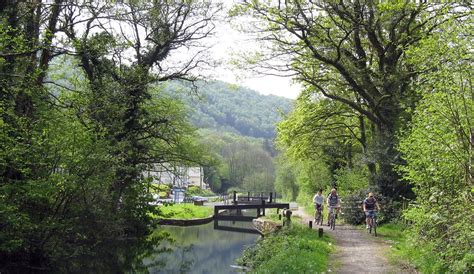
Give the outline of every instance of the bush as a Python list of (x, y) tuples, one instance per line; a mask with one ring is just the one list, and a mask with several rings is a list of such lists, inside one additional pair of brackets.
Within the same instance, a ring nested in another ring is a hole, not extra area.
[(345, 222), (351, 224), (355, 225), (362, 224), (365, 220), (365, 215), (362, 209), (362, 204), (364, 200), (367, 195), (367, 190), (362, 190), (353, 194), (342, 198), (342, 212), (344, 213), (343, 218)]
[(186, 195), (189, 196), (211, 196), (215, 195), (212, 191), (204, 189), (199, 188), (201, 187), (195, 186), (189, 186), (187, 190), (186, 191)]
[(158, 193), (163, 192), (167, 193), (171, 192), (171, 186), (166, 184), (152, 184), (150, 187), (150, 192), (153, 193)]
[(163, 191), (160, 191), (158, 194), (160, 199), (163, 199), (168, 197), (168, 193)]
[(372, 190), (364, 189), (366, 190), (361, 190), (343, 198), (342, 210), (344, 213), (343, 217), (345, 221), (350, 224), (356, 225), (361, 224), (365, 222), (365, 214), (363, 210), (362, 204), (364, 200), (369, 192), (374, 192), (375, 197), (381, 207), (381, 211), (377, 215), (377, 220), (380, 224), (399, 220), (401, 217), (403, 207), (401, 202), (390, 199), (379, 194)]

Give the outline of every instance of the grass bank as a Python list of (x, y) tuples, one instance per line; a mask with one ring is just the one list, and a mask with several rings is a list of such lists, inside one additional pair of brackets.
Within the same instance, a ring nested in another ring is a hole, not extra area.
[(159, 215), (153, 215), (154, 218), (163, 219), (179, 219), (186, 220), (193, 219), (204, 218), (208, 217), (213, 214), (213, 207), (207, 206), (196, 206), (192, 204), (173, 204), (169, 205), (164, 205), (159, 207)]
[(410, 234), (406, 226), (398, 224), (384, 224), (377, 228), (378, 235), (385, 240), (389, 241), (391, 248), (390, 254), (389, 255), (392, 262), (407, 268), (413, 268), (422, 273), (441, 273), (446, 271), (436, 257), (437, 253), (434, 251), (433, 247), (428, 244), (424, 244), (414, 241), (410, 238)]
[(328, 260), (329, 254), (332, 249), (329, 237), (325, 236), (320, 239), (315, 231), (304, 227), (294, 220), (291, 228), (285, 228), (260, 240), (253, 246), (245, 250), (242, 257), (238, 260), (238, 264), (242, 266), (249, 267), (253, 273), (319, 273), (327, 270)]

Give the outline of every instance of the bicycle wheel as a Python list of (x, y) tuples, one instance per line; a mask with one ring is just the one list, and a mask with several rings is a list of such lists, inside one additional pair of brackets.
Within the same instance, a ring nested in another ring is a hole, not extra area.
[(335, 221), (334, 214), (331, 216), (330, 227), (332, 230), (335, 230)]

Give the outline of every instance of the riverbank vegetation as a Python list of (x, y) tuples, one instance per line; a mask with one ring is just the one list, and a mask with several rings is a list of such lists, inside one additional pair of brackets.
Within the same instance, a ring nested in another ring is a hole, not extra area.
[(276, 233), (270, 234), (261, 239), (253, 246), (245, 250), (242, 257), (238, 261), (239, 265), (250, 268), (252, 273), (306, 273), (304, 272), (319, 273), (327, 271), (329, 253), (332, 251), (329, 238), (326, 234), (323, 238), (319, 238), (316, 232), (294, 221), (291, 227), (285, 227)]
[[(202, 40), (210, 35), (214, 27), (213, 20), (222, 7), (207, 1), (139, 2), (122, 3), (104, 2), (91, 4), (56, 1), (3, 1), (0, 5), (0, 246), (1, 273), (14, 269), (20, 272), (39, 270), (50, 272), (78, 272), (72, 268), (82, 264), (75, 261), (87, 258), (103, 258), (95, 255), (117, 249), (117, 253), (106, 256), (111, 265), (122, 266), (120, 271), (126, 271), (134, 261), (130, 258), (135, 252), (123, 252), (126, 256), (119, 255), (121, 248), (139, 246), (123, 239), (143, 239), (150, 230), (153, 197), (149, 191), (152, 180), (142, 175), (155, 166), (168, 164), (193, 165), (202, 160), (203, 152), (197, 144), (195, 132), (189, 123), (182, 103), (163, 93), (166, 81), (177, 80), (192, 82), (198, 78), (190, 73), (210, 62), (199, 49)], [(183, 47), (194, 52), (177, 62), (171, 61), (171, 57)], [(68, 258), (67, 268), (57, 269), (64, 258)], [(103, 270), (98, 266), (93, 272), (118, 272)], [(105, 248), (108, 244), (118, 248)], [(99, 263), (106, 264), (106, 259)]]
[(177, 219), (188, 220), (193, 219), (206, 218), (213, 215), (213, 207), (207, 206), (195, 206), (197, 205), (182, 203), (184, 204), (170, 204), (159, 206), (157, 214), (152, 214), (153, 218), (162, 219)]

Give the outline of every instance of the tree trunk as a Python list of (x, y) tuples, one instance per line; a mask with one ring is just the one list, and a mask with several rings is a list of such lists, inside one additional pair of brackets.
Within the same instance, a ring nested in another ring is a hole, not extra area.
[(364, 156), (365, 154), (368, 169), (370, 174), (369, 175), (369, 186), (373, 186), (376, 185), (375, 179), (376, 177), (376, 167), (375, 163), (372, 158), (369, 154), (367, 140), (366, 129), (365, 125), (364, 116), (363, 115), (359, 115), (359, 126), (361, 134), (360, 141), (362, 145)]

